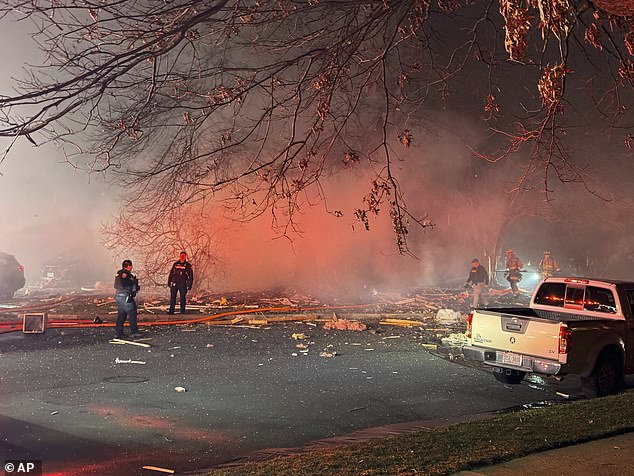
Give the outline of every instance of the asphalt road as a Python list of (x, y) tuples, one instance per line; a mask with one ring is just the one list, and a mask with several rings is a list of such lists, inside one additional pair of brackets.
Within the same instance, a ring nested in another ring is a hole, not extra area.
[[(0, 454), (4, 459), (29, 458), (42, 459), (45, 474), (74, 474), (125, 475), (152, 474), (140, 468), (147, 464), (184, 472), (219, 464), (268, 448), (296, 447), (312, 441), (351, 433), (359, 430), (402, 422), (425, 421), (429, 426), (471, 415), (514, 407), (526, 403), (559, 400), (552, 385), (527, 382), (517, 386), (503, 386), (487, 373), (427, 352), (422, 344), (429, 337), (416, 329), (383, 326), (361, 332), (328, 330), (303, 323), (290, 323), (261, 328), (206, 326), (173, 326), (150, 329), (143, 340), (150, 348), (108, 343), (112, 329), (49, 330), (42, 335), (0, 334)], [(293, 333), (307, 334), (307, 340), (293, 340)], [(307, 353), (296, 347), (297, 343), (309, 345)], [(117, 363), (115, 359), (137, 361), (146, 363)]]

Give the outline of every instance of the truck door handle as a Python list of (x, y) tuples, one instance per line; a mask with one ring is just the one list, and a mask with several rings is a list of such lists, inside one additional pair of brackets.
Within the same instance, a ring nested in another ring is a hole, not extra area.
[(509, 323), (507, 323), (506, 326), (506, 330), (518, 332), (522, 330), (522, 328), (521, 324)]

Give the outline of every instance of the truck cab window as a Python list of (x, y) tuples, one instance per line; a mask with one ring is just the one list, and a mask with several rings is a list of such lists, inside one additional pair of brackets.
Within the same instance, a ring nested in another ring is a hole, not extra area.
[(536, 294), (534, 303), (539, 304), (562, 307), (564, 306), (564, 299), (566, 287), (565, 283), (543, 283)]
[(586, 295), (584, 305), (584, 309), (594, 311), (614, 314), (617, 312), (615, 299), (611, 290), (603, 288), (588, 286), (586, 290)]
[(566, 290), (566, 294), (564, 306), (566, 308), (579, 309), (580, 311), (583, 307), (584, 301), (584, 287), (571, 286), (569, 285)]

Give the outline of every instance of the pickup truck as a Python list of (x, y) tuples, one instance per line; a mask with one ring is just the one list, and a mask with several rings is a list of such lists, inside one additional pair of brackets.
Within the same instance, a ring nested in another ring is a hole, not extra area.
[(566, 375), (580, 375), (585, 395), (591, 398), (618, 392), (622, 387), (625, 374), (634, 373), (634, 282), (577, 278), (550, 277), (543, 280), (536, 288), (528, 307), (486, 309), (478, 308), (469, 315), (466, 330), (467, 344), (463, 348), (464, 358), (482, 362), (492, 367), (495, 379), (508, 384), (519, 384), (528, 372), (561, 378)]

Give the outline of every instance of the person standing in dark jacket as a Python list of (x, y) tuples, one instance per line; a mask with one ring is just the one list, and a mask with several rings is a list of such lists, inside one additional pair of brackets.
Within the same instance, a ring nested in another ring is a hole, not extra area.
[(180, 313), (185, 314), (186, 298), (187, 291), (191, 290), (194, 278), (191, 264), (187, 260), (187, 253), (183, 251), (179, 255), (179, 260), (174, 263), (169, 274), (168, 285), (170, 288), (170, 298), (169, 315), (174, 314), (177, 294), (180, 293)]
[(122, 262), (122, 268), (116, 273), (114, 282), (115, 294), (115, 299), (118, 309), (118, 313), (116, 325), (116, 338), (121, 338), (125, 336), (123, 329), (126, 317), (129, 317), (129, 323), (131, 335), (139, 334), (137, 323), (137, 306), (135, 301), (135, 297), (140, 288), (137, 277), (132, 274), (132, 263), (129, 259)]
[(480, 306), (481, 302), (486, 306), (489, 304), (486, 289), (489, 283), (489, 277), (485, 268), (480, 264), (479, 259), (475, 258), (472, 261), (472, 267), (466, 283), (467, 286), (471, 285), (473, 290), (473, 308)]

